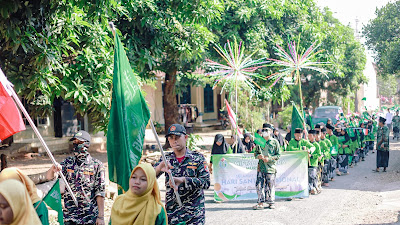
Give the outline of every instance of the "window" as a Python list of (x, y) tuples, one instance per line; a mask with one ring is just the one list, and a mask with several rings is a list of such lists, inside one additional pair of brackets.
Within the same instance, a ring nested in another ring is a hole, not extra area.
[(183, 92), (181, 97), (180, 95), (180, 104), (191, 104), (191, 88), (189, 84)]
[(208, 83), (204, 89), (204, 111), (205, 113), (209, 113), (214, 112), (214, 104), (213, 99), (214, 101), (213, 94), (213, 90), (212, 88)]
[[(24, 98), (22, 98), (21, 101), (24, 107), (30, 116), (36, 127), (37, 126), (48, 126), (50, 123), (48, 116), (41, 117), (39, 116), (36, 117), (32, 116), (32, 111), (31, 107), (34, 107)], [(21, 111), (21, 114), (21, 115), (23, 119), (25, 125), (30, 125), (28, 121), (25, 116), (25, 114), (24, 116)]]

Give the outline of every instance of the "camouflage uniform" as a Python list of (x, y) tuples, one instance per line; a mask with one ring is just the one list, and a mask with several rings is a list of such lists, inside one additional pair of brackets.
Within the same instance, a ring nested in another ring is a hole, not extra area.
[[(386, 126), (382, 126), (384, 127), (379, 127), (377, 131), (377, 143), (376, 147), (377, 151), (377, 168), (382, 167), (388, 167), (389, 155), (389, 128)], [(383, 143), (383, 149), (381, 146)]]
[(268, 162), (264, 162), (263, 160), (259, 159), (257, 171), (256, 188), (258, 196), (258, 203), (263, 203), (274, 204), (275, 200), (275, 186), (276, 168), (276, 164), (280, 157), (280, 147), (279, 143), (276, 139), (270, 138), (266, 143), (264, 148), (258, 145), (256, 147), (254, 155), (257, 160), (258, 155), (268, 156)]
[[(166, 191), (166, 209), (168, 216), (168, 224), (178, 224), (184, 221), (186, 225), (194, 224), (192, 225), (205, 224), (205, 199), (203, 189), (208, 189), (210, 185), (210, 175), (205, 157), (200, 153), (188, 150), (187, 148), (185, 157), (179, 164), (174, 152), (170, 152), (166, 153), (166, 158), (172, 167), (171, 172), (173, 177), (186, 177), (186, 182), (179, 185), (178, 190), (183, 206), (181, 208), (176, 201), (174, 191), (169, 184), (169, 177), (167, 174), (165, 179)], [(155, 167), (162, 161), (162, 157), (155, 166)], [(159, 177), (163, 172), (162, 172), (157, 176)]]
[(398, 115), (394, 116), (392, 120), (393, 130), (393, 135), (394, 135), (393, 139), (395, 138), (399, 139), (400, 138), (399, 134), (400, 128), (400, 116), (396, 116)]
[(98, 208), (96, 198), (98, 196), (105, 197), (105, 171), (102, 162), (93, 158), (88, 154), (83, 162), (78, 161), (75, 157), (69, 157), (60, 163), (62, 166), (62, 171), (78, 202), (78, 206), (77, 208), (69, 192), (65, 190), (64, 197), (64, 202), (66, 210), (64, 210), (64, 222), (72, 222), (78, 224), (95, 224), (98, 214)]

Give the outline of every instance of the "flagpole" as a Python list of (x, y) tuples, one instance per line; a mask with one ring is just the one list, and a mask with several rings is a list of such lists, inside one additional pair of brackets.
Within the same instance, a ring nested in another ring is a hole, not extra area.
[(55, 185), (57, 181), (55, 181), (52, 186), (46, 193), (47, 194), (43, 194), (43, 196), (40, 201), (39, 204), (37, 204), (36, 208), (35, 206), (35, 211), (39, 206), (44, 200), (44, 199), (54, 186)]
[[(168, 167), (166, 157), (162, 147), (159, 139), (155, 128), (153, 122), (151, 118), (150, 117), (150, 122), (152, 130), (159, 148), (162, 155), (162, 157), (166, 167), (168, 168), (167, 174), (169, 175), (171, 183), (175, 188), (175, 183), (171, 172)], [(182, 203), (178, 191), (173, 188), (176, 198), (177, 202), (179, 206), (182, 206)]]
[[(17, 95), (15, 91), (11, 86), (9, 89), (12, 93), (12, 97), (22, 112), (40, 141), (42, 145), (45, 149), (53, 164), (57, 167), (57, 162), (48, 147), (40, 133), (36, 126), (20, 100)], [(70, 193), (76, 206), (78, 207), (78, 203), (76, 198), (73, 193), (71, 188), (67, 182), (65, 177), (61, 171), (58, 171), (58, 173), (64, 182), (67, 188), (67, 189)]]
[[(163, 161), (165, 162), (166, 168), (167, 166), (167, 161), (162, 147), (160, 142), (151, 117), (150, 116), (150, 121), (152, 129), (153, 132), (159, 148), (162, 155)], [(173, 188), (176, 198), (177, 202), (179, 206), (182, 206), (182, 203), (178, 191)], [(172, 175), (171, 171), (168, 168), (167, 174), (168, 174), (170, 178), (171, 183), (175, 188), (175, 182)], [(114, 22), (109, 22), (110, 30), (111, 28), (114, 38), (116, 34), (115, 31), (115, 27), (113, 23)]]

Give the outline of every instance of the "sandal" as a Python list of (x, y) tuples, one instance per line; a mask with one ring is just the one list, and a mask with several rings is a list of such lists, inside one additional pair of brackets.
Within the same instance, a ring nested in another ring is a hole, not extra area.
[(264, 206), (262, 205), (256, 204), (258, 205), (253, 206), (253, 210), (263, 210), (264, 208)]

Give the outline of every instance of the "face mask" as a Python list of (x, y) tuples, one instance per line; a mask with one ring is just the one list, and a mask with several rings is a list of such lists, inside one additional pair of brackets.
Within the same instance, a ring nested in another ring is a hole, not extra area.
[(82, 160), (81, 161), (85, 159), (87, 154), (88, 154), (87, 151), (87, 146), (86, 148), (84, 144), (75, 144), (74, 143), (74, 147), (76, 145), (76, 146), (73, 150), (74, 153), (78, 160)]

